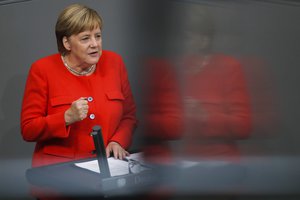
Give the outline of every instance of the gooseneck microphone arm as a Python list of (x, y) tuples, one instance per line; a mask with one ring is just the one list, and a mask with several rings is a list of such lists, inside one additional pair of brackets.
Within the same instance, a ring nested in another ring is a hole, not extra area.
[(101, 177), (106, 178), (112, 177), (111, 176), (107, 159), (102, 135), (102, 131), (100, 126), (97, 125), (93, 127), (93, 129), (91, 135), (93, 137), (95, 148), (97, 158)]

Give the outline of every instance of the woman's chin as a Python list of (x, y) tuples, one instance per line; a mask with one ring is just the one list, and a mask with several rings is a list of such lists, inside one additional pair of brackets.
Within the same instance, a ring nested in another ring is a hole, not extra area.
[(89, 59), (88, 63), (91, 65), (97, 64), (99, 60), (100, 57), (95, 57), (91, 59)]

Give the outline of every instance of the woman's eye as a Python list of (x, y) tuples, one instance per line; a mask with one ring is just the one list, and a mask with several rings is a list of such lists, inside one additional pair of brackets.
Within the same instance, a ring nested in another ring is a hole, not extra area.
[(86, 41), (90, 38), (86, 37), (84, 38), (83, 38), (80, 40)]

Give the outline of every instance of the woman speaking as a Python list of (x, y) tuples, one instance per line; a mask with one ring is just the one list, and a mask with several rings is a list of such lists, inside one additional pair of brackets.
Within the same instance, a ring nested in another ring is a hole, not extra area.
[(59, 53), (42, 58), (33, 63), (29, 72), (23, 99), (21, 115), (21, 127), (24, 140), (36, 143), (32, 162), (33, 167), (85, 158), (93, 157), (94, 143), (90, 133), (94, 125), (101, 125), (103, 137), (108, 157), (111, 152), (115, 158), (122, 159), (128, 154), (127, 150), (131, 142), (132, 133), (136, 125), (136, 119), (135, 115), (136, 109), (125, 66), (120, 56), (114, 52), (102, 50), (102, 19), (95, 10), (79, 4), (73, 4), (64, 9), (59, 16), (55, 28), (58, 49)]

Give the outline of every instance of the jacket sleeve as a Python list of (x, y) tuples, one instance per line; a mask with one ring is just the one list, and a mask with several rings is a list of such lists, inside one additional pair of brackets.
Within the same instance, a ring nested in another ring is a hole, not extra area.
[(175, 70), (169, 63), (163, 60), (158, 60), (154, 59), (147, 62), (144, 70), (146, 74), (143, 77), (146, 83), (143, 89), (144, 105), (143, 103), (144, 115), (144, 125), (144, 134), (148, 141), (149, 140), (165, 141), (178, 139), (182, 136), (183, 122), (183, 111), (179, 87), (179, 83), (176, 75)]
[(69, 133), (69, 128), (66, 128), (64, 117), (64, 112), (57, 113), (49, 115), (47, 114), (47, 110), (49, 102), (48, 93), (48, 84), (46, 76), (46, 72), (42, 73), (41, 65), (37, 62), (32, 65), (28, 75), (25, 89), (23, 98), (21, 114), (21, 132), (24, 140), (29, 141), (39, 141), (46, 140), (54, 138), (64, 138), (68, 137)]
[(132, 136), (133, 132), (136, 127), (137, 123), (136, 114), (136, 107), (128, 78), (128, 76), (124, 63), (121, 58), (120, 72), (121, 84), (121, 86), (122, 92), (124, 96), (123, 109), (123, 115), (121, 119), (118, 127), (116, 131), (110, 141), (114, 141), (120, 144), (123, 148), (127, 149), (130, 145), (132, 140)]

